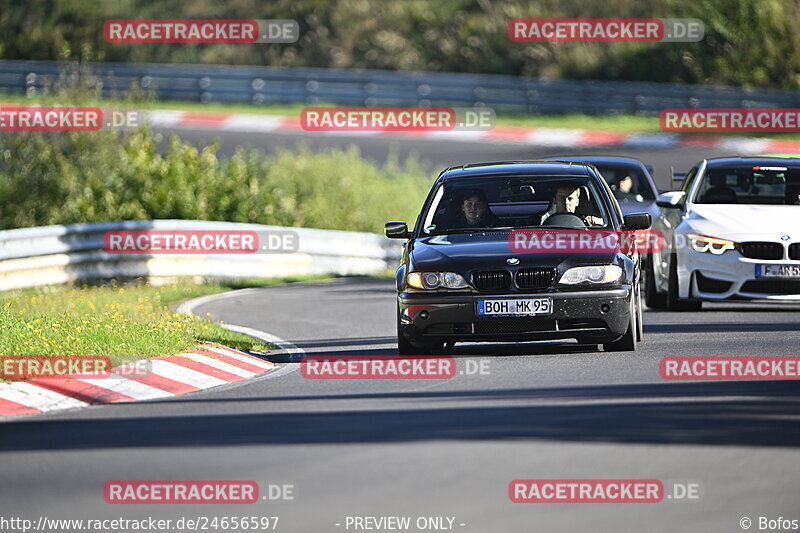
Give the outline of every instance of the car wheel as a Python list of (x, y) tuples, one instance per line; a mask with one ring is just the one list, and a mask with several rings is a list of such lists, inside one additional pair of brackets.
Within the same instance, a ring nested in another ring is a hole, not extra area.
[(444, 346), (444, 342), (426, 343), (413, 343), (402, 333), (399, 308), (397, 309), (397, 318), (396, 322), (397, 326), (397, 342), (399, 355), (432, 355), (437, 353), (441, 353)]
[(699, 311), (702, 307), (702, 301), (681, 299), (679, 296), (677, 268), (677, 255), (673, 252), (670, 257), (668, 284), (667, 303), (667, 308), (672, 311)]
[(649, 308), (658, 309), (663, 309), (667, 308), (667, 294), (659, 293), (656, 288), (654, 268), (652, 264), (654, 259), (651, 255), (650, 259), (645, 262), (645, 303)]
[(618, 340), (608, 343), (603, 344), (603, 351), (635, 351), (637, 346), (638, 316), (638, 312), (636, 303), (635, 293), (631, 295), (631, 307), (629, 315), (629, 321), (627, 329), (624, 335)]
[(639, 284), (637, 284), (636, 300), (637, 316), (637, 342), (642, 342), (644, 334), (643, 323), (643, 311), (641, 299), (641, 288)]

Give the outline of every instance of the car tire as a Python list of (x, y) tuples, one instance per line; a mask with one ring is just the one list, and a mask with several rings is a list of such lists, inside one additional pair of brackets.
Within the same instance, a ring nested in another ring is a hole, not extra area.
[(656, 309), (667, 309), (667, 294), (659, 293), (656, 288), (654, 268), (652, 264), (653, 259), (652, 255), (645, 263), (645, 303), (649, 308)]
[(640, 343), (643, 341), (644, 334), (643, 321), (643, 310), (641, 298), (641, 289), (640, 284), (637, 284), (636, 298), (637, 316), (637, 342)]
[(411, 343), (402, 332), (400, 318), (400, 312), (398, 307), (397, 312), (397, 318), (396, 322), (397, 326), (397, 342), (399, 355), (403, 356), (414, 355), (431, 355), (441, 353), (444, 346), (444, 342), (426, 343)]
[(667, 303), (667, 308), (671, 311), (699, 311), (702, 307), (702, 301), (682, 299), (679, 296), (677, 265), (677, 255), (673, 252), (670, 257), (668, 284)]
[(629, 321), (627, 329), (624, 335), (617, 340), (612, 342), (603, 344), (603, 350), (608, 352), (613, 351), (635, 351), (637, 347), (638, 315), (639, 311), (636, 302), (636, 298), (635, 293), (631, 295), (631, 307), (629, 315)]

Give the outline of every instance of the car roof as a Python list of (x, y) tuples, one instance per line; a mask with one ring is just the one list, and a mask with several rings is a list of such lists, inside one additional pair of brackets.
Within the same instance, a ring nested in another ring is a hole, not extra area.
[(556, 156), (544, 158), (545, 160), (556, 161), (585, 162), (593, 164), (630, 164), (638, 166), (644, 166), (644, 163), (640, 160), (632, 157), (622, 156), (600, 155), (566, 155), (564, 156)]
[(590, 164), (575, 162), (562, 162), (539, 160), (533, 161), (510, 161), (481, 163), (452, 167), (448, 168), (440, 174), (440, 179), (448, 180), (475, 177), (505, 177), (523, 174), (574, 177), (594, 177), (595, 175)]
[(724, 157), (710, 158), (706, 159), (708, 167), (757, 164), (766, 165), (784, 166), (788, 164), (795, 164), (800, 165), (800, 158), (768, 157), (750, 156), (752, 157)]

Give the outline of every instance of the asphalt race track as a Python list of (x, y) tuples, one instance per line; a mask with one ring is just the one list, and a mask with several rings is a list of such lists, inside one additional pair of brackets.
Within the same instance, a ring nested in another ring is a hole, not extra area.
[[(797, 382), (663, 383), (658, 374), (658, 360), (665, 355), (796, 355), (800, 308), (716, 304), (701, 313), (645, 312), (645, 342), (636, 353), (606, 353), (573, 344), (457, 345), (454, 352), (461, 373), (474, 361), (487, 361), (483, 375), (458, 374), (453, 380), (312, 380), (303, 378), (289, 356), (279, 374), (215, 392), (198, 393), (175, 400), (97, 407), (1, 425), (3, 507), (31, 517), (47, 502), (49, 516), (63, 518), (265, 514), (281, 516), (281, 531), (344, 531), (345, 516), (454, 516), (457, 531), (737, 531), (741, 516), (790, 517), (798, 512), (800, 413)], [(242, 291), (203, 304), (195, 311), (229, 323), (265, 330), (291, 341), (308, 354), (393, 355), (393, 281), (384, 279), (349, 279)], [(106, 505), (102, 498), (102, 484), (111, 479), (246, 479), (294, 486), (294, 500), (237, 507)], [(701, 500), (647, 504), (514, 504), (507, 497), (508, 482), (521, 478), (579, 479), (584, 478), (661, 479), (668, 488), (673, 483), (700, 484)]]
[[(454, 353), (461, 373), (451, 380), (309, 380), (300, 375), (297, 353), (276, 355), (284, 363), (278, 371), (248, 382), (168, 400), (94, 407), (0, 424), (0, 492), (6, 513), (35, 519), (46, 509), (50, 518), (116, 518), (226, 516), (279, 516), (278, 532), (345, 532), (347, 516), (455, 517), (451, 529), (464, 532), (653, 531), (741, 532), (740, 519), (750, 517), (757, 532), (759, 517), (800, 519), (800, 387), (797, 382), (668, 382), (659, 378), (658, 363), (663, 356), (722, 355), (796, 355), (800, 340), (800, 305), (707, 304), (702, 312), (645, 311), (645, 339), (636, 353), (608, 353), (570, 343), (478, 344), (456, 346)], [(210, 299), (195, 308), (196, 314), (278, 336), (310, 354), (395, 355), (393, 279), (355, 278), (241, 291)], [(103, 500), (103, 484), (112, 479), (181, 480), (185, 479), (254, 480), (264, 489), (267, 484), (294, 485), (293, 500), (264, 501), (248, 506), (108, 505)], [(697, 484), (701, 497), (687, 502), (671, 498), (655, 504), (520, 504), (508, 500), (509, 481), (525, 479), (659, 479), (667, 486)], [(361, 145), (363, 154), (380, 161), (394, 143), (401, 154), (413, 151), (437, 167), (468, 161), (523, 158), (530, 147), (367, 140)], [(626, 151), (655, 165), (663, 187), (669, 163), (685, 169), (707, 154), (700, 151)], [(267, 151), (296, 143), (302, 135), (246, 136), (248, 142)], [(225, 133), (223, 151), (246, 141)], [(204, 132), (180, 131), (185, 138), (201, 143)], [(313, 145), (347, 143), (339, 137), (314, 140)], [(531, 156), (575, 151), (536, 148)], [(483, 374), (464, 372), (483, 361)]]

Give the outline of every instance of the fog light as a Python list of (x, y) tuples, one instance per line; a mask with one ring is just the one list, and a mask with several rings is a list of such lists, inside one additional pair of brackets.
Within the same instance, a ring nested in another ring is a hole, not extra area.
[(428, 318), (429, 314), (428, 311), (427, 311), (424, 310), (419, 313), (419, 318), (424, 320)]
[(601, 304), (600, 309), (602, 313), (606, 313), (610, 311), (610, 306), (611, 305), (603, 303), (605, 304)]

